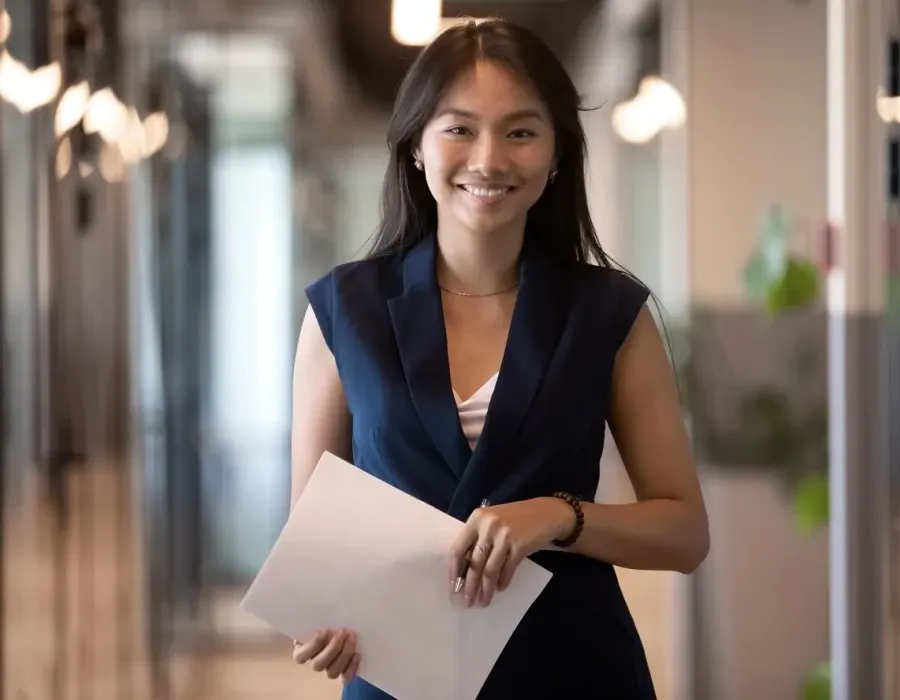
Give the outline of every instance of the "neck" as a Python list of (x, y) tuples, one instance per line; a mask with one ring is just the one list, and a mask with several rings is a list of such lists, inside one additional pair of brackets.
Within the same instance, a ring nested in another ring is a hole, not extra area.
[(439, 227), (437, 235), (438, 250), (437, 275), (440, 285), (450, 290), (472, 294), (490, 294), (513, 287), (518, 281), (518, 267), (524, 236), (524, 229), (513, 234), (491, 233), (469, 234), (457, 232), (445, 235)]

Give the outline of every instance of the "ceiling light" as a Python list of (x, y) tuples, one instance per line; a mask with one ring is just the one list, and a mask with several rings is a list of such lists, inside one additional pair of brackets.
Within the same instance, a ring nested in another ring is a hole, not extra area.
[(440, 33), (442, 25), (443, 0), (393, 0), (391, 15), (391, 32), (394, 39), (400, 44), (412, 46), (424, 46)]
[(674, 129), (683, 125), (686, 118), (686, 109), (683, 98), (677, 89), (662, 78), (651, 76), (641, 81), (637, 95), (631, 99), (617, 105), (612, 112), (612, 126), (619, 137), (630, 143), (645, 143), (650, 141), (663, 129)]
[(876, 103), (877, 112), (882, 121), (886, 123), (900, 123), (900, 97), (890, 97), (885, 89), (882, 87), (877, 90)]

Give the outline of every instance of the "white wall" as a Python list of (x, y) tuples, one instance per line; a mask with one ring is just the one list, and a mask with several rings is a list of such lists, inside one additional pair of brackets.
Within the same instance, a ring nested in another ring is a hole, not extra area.
[[(664, 206), (663, 215), (683, 216), (687, 241), (688, 287), (691, 303), (723, 310), (745, 308), (742, 271), (756, 244), (761, 217), (771, 204), (782, 203), (808, 232), (824, 224), (826, 210), (826, 3), (782, 0), (673, 0), (675, 20), (668, 61), (686, 98), (688, 114), (683, 151), (665, 153), (664, 171), (683, 173), (686, 205), (680, 212), (676, 201)], [(793, 700), (812, 661), (827, 654), (827, 546), (821, 537), (812, 542), (798, 537), (785, 498), (766, 480), (719, 473), (704, 477), (712, 531), (712, 553), (701, 571), (704, 653), (699, 671), (702, 695), (680, 696), (680, 700), (727, 697), (731, 700), (760, 697)], [(795, 247), (810, 253), (810, 240), (800, 238)]]
[(778, 481), (764, 473), (711, 472), (706, 478), (705, 487), (715, 551), (704, 567), (704, 608), (709, 622), (705, 631), (709, 654), (702, 665), (707, 691), (702, 698), (737, 700), (757, 700), (764, 697), (776, 700), (799, 700), (800, 681), (813, 666), (828, 658), (828, 539), (825, 530), (810, 536), (798, 532), (791, 510), (785, 507), (785, 494)]
[(779, 0), (674, 0), (687, 6), (688, 63), (687, 67), (688, 151), (687, 161), (691, 286), (694, 301), (721, 306), (742, 305), (743, 296), (741, 272), (754, 245), (762, 213), (772, 203), (781, 202), (799, 217), (816, 225), (824, 224), (826, 209), (826, 3)]

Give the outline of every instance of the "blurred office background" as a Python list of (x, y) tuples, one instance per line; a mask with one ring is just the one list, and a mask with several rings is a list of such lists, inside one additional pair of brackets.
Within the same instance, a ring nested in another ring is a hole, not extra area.
[[(660, 295), (711, 516), (712, 554), (696, 575), (621, 571), (621, 580), (647, 648), (661, 700), (900, 699), (900, 442), (892, 431), (900, 422), (900, 145), (900, 9), (893, 0), (302, 0), (4, 0), (0, 0), (0, 299), (2, 454), (0, 486), (0, 695), (3, 700), (336, 699), (340, 686), (292, 665), (288, 643), (238, 611), (238, 603), (284, 523), (288, 499), (291, 366), (308, 281), (360, 253), (377, 220), (387, 121), (398, 82), (422, 43), (458, 16), (503, 16), (536, 30), (566, 62), (593, 111), (587, 112), (591, 206), (605, 246)], [(601, 501), (632, 498), (613, 447), (604, 459)]]

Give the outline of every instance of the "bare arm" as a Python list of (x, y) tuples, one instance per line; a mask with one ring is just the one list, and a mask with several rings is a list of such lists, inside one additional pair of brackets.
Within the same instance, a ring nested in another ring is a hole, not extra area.
[[(648, 309), (643, 307), (619, 352), (615, 366), (611, 399), (610, 426), (636, 494), (637, 503), (621, 505), (584, 504), (585, 528), (571, 550), (626, 568), (668, 570), (690, 573), (705, 559), (709, 548), (708, 520), (671, 368), (658, 330)], [(563, 538), (570, 530), (575, 519), (565, 503), (561, 507), (562, 517), (569, 516), (570, 522), (560, 530)]]
[(306, 485), (323, 453), (327, 451), (351, 462), (351, 419), (334, 357), (326, 343), (311, 305), (305, 314), (297, 347), (293, 374), (291, 448), (292, 475), (291, 482), (291, 508), (295, 504)]
[[(326, 342), (311, 305), (305, 314), (296, 351), (293, 377), (291, 447), (292, 467), (291, 490), (291, 508), (295, 505), (323, 453), (328, 451), (350, 462), (351, 457), (351, 419), (334, 357)], [(321, 629), (308, 640), (294, 641), (293, 659), (300, 665), (309, 663), (314, 671), (326, 673), (329, 678), (342, 677), (347, 683), (356, 675), (360, 662), (355, 632), (343, 629)]]

